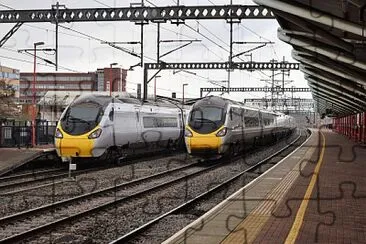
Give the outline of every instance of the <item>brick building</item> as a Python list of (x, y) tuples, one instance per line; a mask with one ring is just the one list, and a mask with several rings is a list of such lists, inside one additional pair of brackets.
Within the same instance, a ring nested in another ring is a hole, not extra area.
[[(35, 87), (36, 93), (36, 98), (37, 102), (44, 96), (47, 91), (109, 91), (110, 85), (110, 80), (112, 80), (113, 88), (112, 86), (112, 91), (126, 91), (126, 84), (127, 70), (119, 68), (103, 68), (96, 71), (97, 72), (79, 73), (64, 73), (58, 72), (48, 73), (38, 72), (37, 74)], [(33, 95), (33, 73), (29, 72), (20, 72), (20, 87), (19, 102), (22, 104), (28, 104), (32, 103)]]
[(112, 80), (112, 91), (116, 91), (125, 92), (126, 90), (126, 85), (127, 71), (126, 69), (116, 68), (103, 68), (97, 70), (98, 81), (97, 82), (97, 90), (100, 91), (110, 91), (110, 80)]
[[(96, 90), (96, 83), (97, 77), (96, 72), (80, 73), (64, 73), (59, 72), (55, 73), (37, 73), (36, 81), (35, 85), (36, 97), (37, 102), (44, 96), (47, 91), (81, 91), (79, 90), (88, 91), (92, 91)], [(25, 73), (21, 72), (20, 75), (20, 91), (19, 102), (22, 104), (27, 104), (32, 103), (33, 95), (33, 73), (29, 72)]]

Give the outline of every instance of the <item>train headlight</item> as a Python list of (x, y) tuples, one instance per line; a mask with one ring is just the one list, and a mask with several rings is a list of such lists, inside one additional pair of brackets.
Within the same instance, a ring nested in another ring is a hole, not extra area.
[(56, 128), (55, 134), (55, 138), (62, 139), (63, 137), (63, 135), (59, 128)]
[(101, 134), (102, 133), (102, 129), (99, 128), (93, 132), (89, 134), (88, 138), (90, 139), (94, 139), (98, 138)]
[(193, 137), (193, 136), (192, 132), (188, 129), (185, 129), (185, 137)]
[(225, 136), (227, 132), (227, 128), (225, 127), (223, 128), (219, 131), (218, 131), (216, 135), (217, 137), (221, 137)]

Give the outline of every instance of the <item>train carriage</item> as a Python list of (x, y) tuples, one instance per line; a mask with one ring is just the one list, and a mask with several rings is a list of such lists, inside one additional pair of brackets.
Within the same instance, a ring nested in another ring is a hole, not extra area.
[(192, 155), (196, 155), (204, 157), (218, 157), (226, 154), (230, 154), (233, 150), (238, 151), (243, 150), (250, 145), (269, 138), (275, 138), (287, 134), (294, 129), (295, 125), (293, 118), (283, 114), (247, 107), (240, 103), (219, 97), (211, 96), (203, 99), (197, 102), (193, 105), (189, 114), (185, 131), (185, 140), (188, 153)]
[(67, 161), (73, 158), (98, 158), (110, 156), (110, 154), (117, 156), (125, 156), (126, 152), (131, 153), (137, 153), (165, 149), (166, 147), (177, 145), (182, 138), (184, 126), (184, 110), (176, 107), (165, 104), (142, 104), (136, 99), (120, 99), (99, 95), (86, 95), (78, 98), (66, 108), (61, 117), (56, 129), (55, 138), (55, 145), (58, 155)]

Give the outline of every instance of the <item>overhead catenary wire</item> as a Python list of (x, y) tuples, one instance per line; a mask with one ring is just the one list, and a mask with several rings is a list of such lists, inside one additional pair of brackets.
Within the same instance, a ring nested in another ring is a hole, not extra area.
[[(17, 51), (17, 50), (5, 47), (2, 47), (2, 49), (12, 52), (28, 56), (34, 57), (33, 54), (28, 53), (24, 53)], [(60, 66), (61, 69), (73, 72), (80, 72), (82, 71), (78, 71), (64, 66)], [(18, 59), (20, 60), (27, 61), (27, 63), (32, 63), (33, 65), (33, 61), (24, 60), (22, 59)], [(46, 61), (46, 64), (43, 64), (45, 66), (49, 66), (50, 62), (48, 65)], [(16, 61), (17, 61), (16, 58), (12, 58)], [(42, 66), (42, 63), (40, 63), (41, 64)]]
[[(90, 40), (91, 39), (101, 41), (101, 39), (92, 36), (81, 32), (70, 27), (62, 26), (63, 27), (67, 28), (68, 31), (74, 31), (72, 32), (79, 34), (77, 35), (72, 35), (68, 33), (64, 33), (62, 34), (78, 37), (84, 39)], [(226, 51), (229, 51), (224, 47), (216, 42), (211, 40), (210, 38), (203, 34), (199, 32), (198, 33), (198, 34), (222, 49)], [(204, 44), (200, 44), (205, 47), (208, 51), (209, 52), (213, 54), (221, 60), (224, 60), (222, 56), (220, 56), (215, 52), (214, 52)], [(208, 32), (212, 35), (217, 37), (214, 37), (227, 45), (228, 45), (226, 42), (219, 38), (211, 32)], [(105, 6), (109, 7), (111, 7), (106, 4), (102, 3), (101, 1), (95, 0), (94, 1)], [(177, 32), (174, 31), (167, 28), (161, 28), (172, 33), (177, 33)], [(40, 27), (31, 26), (29, 26), (33, 28), (44, 29), (48, 30), (50, 29)], [(185, 36), (186, 36), (193, 39), (193, 38), (182, 33), (178, 33), (180, 35)], [(15, 9), (3, 4), (0, 5), (4, 6), (10, 9)], [(208, 29), (201, 24), (199, 25), (203, 27), (203, 29)], [(146, 57), (151, 60), (155, 60), (154, 58)], [(194, 28), (190, 27), (193, 31), (197, 32)], [(146, 1), (151, 4), (152, 4), (151, 1)], [(52, 30), (50, 30), (54, 32), (56, 31)], [(213, 4), (211, 1), (210, 2)]]
[[(209, 38), (197, 30), (190, 26), (185, 23), (184, 24), (184, 25), (193, 31), (197, 32), (200, 35), (206, 39), (220, 48), (227, 52), (229, 52), (229, 50), (228, 50), (221, 45), (214, 41)], [(204, 25), (200, 24), (200, 22), (196, 20), (197, 24), (201, 26), (204, 29), (218, 40), (223, 43), (227, 46), (231, 46), (224, 41), (205, 27)], [(270, 41), (269, 39), (262, 36), (250, 28), (245, 26), (241, 23), (240, 24), (243, 28), (247, 30), (261, 39), (265, 40)], [(273, 45), (273, 44), (270, 46), (275, 56), (279, 59), (276, 51)], [(259, 75), (262, 76), (271, 77), (268, 75), (264, 72), (260, 70), (259, 71)], [(248, 73), (249, 77), (253, 77), (257, 79), (259, 78), (257, 77), (255, 77)], [(218, 56), (215, 52), (214, 54), (222, 60), (223, 60), (223, 58)], [(176, 4), (178, 4), (176, 0), (171, 0)], [(216, 5), (210, 0), (208, 0), (211, 4)], [(243, 61), (244, 61), (242, 58), (238, 58)], [(207, 49), (211, 51), (211, 50), (206, 47)], [(155, 6), (157, 5), (152, 4)], [(204, 45), (203, 42), (202, 45)]]
[[(46, 28), (47, 27), (40, 27), (29, 24), (23, 24), (25, 25), (32, 28), (44, 30), (50, 31), (52, 32), (56, 32), (55, 30)], [(80, 36), (81, 35), (75, 35), (68, 33), (59, 31), (60, 34), (62, 34), (79, 38), (84, 39), (88, 39), (88, 38)], [(169, 32), (176, 33), (178, 32), (169, 29), (162, 26), (161, 25), (161, 29), (162, 29)], [(0, 3), (0, 6), (2, 6), (11, 10), (16, 10), (16, 9), (6, 5)], [(92, 0), (107, 7), (112, 7), (100, 1), (94, 0)], [(181, 35), (185, 37), (190, 39), (194, 39), (194, 37), (187, 35), (179, 33)], [(155, 25), (157, 24), (153, 23), (151, 24)]]
[[(164, 91), (175, 92), (181, 94), (182, 94), (182, 92), (169, 89), (161, 88), (158, 87), (155, 89)], [(131, 81), (127, 82), (130, 84), (136, 85), (141, 84), (136, 82)], [(136, 90), (136, 88), (135, 87), (131, 87), (127, 86), (128, 88), (132, 90)], [(150, 84), (148, 85), (150, 89), (151, 88), (154, 86)], [(194, 96), (192, 93), (187, 92), (187, 94)], [(185, 93), (186, 95), (186, 92)]]
[[(202, 33), (196, 30), (188, 24), (184, 23), (184, 27), (185, 26), (190, 29), (197, 33), (201, 36), (215, 45), (219, 47), (227, 52), (229, 52), (229, 50), (225, 48), (221, 45), (211, 39)], [(229, 44), (228, 44), (223, 40), (209, 30), (203, 25), (196, 21), (196, 22), (212, 35), (217, 39), (219, 40), (226, 45), (229, 46)], [(153, 5), (155, 7), (157, 7), (157, 5), (152, 3), (149, 0), (149, 3)], [(176, 4), (178, 3), (174, 0), (171, 0)]]
[(214, 3), (210, 0), (207, 1), (209, 2), (215, 6), (216, 6), (215, 3)]
[[(107, 43), (109, 43), (109, 42), (103, 39), (101, 39), (97, 37), (87, 34), (75, 29), (59, 24), (59, 27), (63, 28), (70, 31), (74, 32), (87, 37), (96, 41)], [(148, 56), (144, 55), (144, 57), (151, 60), (155, 60), (155, 59)], [(131, 51), (129, 52), (133, 52), (133, 51), (126, 48), (126, 50)]]
[[(66, 26), (60, 25), (59, 26), (70, 31), (72, 31), (88, 38), (83, 38), (85, 39), (89, 38), (100, 41), (102, 40), (100, 39), (92, 36), (81, 32)], [(208, 40), (222, 49), (228, 52), (229, 51), (219, 44), (211, 40), (211, 39), (199, 32), (198, 32), (201, 36)], [(228, 44), (216, 35), (207, 29), (204, 25), (200, 24), (203, 28), (216, 38), (227, 45), (229, 45)], [(26, 25), (33, 28), (42, 29), (46, 29), (44, 30), (55, 32), (54, 30), (51, 30), (47, 28), (37, 27), (30, 25)], [(107, 7), (111, 7), (111, 6), (97, 0), (92, 0), (95, 2)], [(9, 9), (15, 10), (15, 9), (7, 5), (0, 3), (0, 5)], [(160, 27), (165, 30), (173, 33), (177, 33), (177, 32), (174, 31), (163, 27)], [(193, 39), (193, 37), (184, 34), (178, 33), (183, 36)], [(78, 36), (67, 34), (69, 33), (65, 33), (59, 32), (66, 35), (77, 37), (79, 37)], [(192, 28), (192, 27), (185, 24), (186, 26), (194, 31), (197, 31)], [(157, 6), (150, 1), (146, 1), (149, 3), (153, 5), (153, 6)], [(151, 60), (155, 60), (154, 59), (149, 57), (143, 56)], [(215, 56), (219, 56), (216, 53), (212, 52)], [(219, 57), (221, 61), (224, 58), (220, 57)], [(210, 49), (206, 47), (209, 51)], [(204, 44), (201, 45), (205, 46)], [(197, 23), (199, 23), (198, 20)]]
[[(81, 35), (87, 36), (88, 37), (84, 39), (93, 39), (99, 41), (103, 41), (100, 39), (87, 34), (81, 32), (76, 30), (74, 30), (68, 27), (60, 26), (71, 31), (73, 31)], [(33, 64), (33, 61), (23, 60), (25, 59), (13, 58), (0, 55), (1, 58), (12, 60), (25, 63)], [(59, 65), (60, 68), (66, 70), (74, 72), (82, 72), (80, 71), (75, 70), (65, 67)], [(16, 52), (19, 53), (17, 51), (9, 48), (4, 47), (1, 49), (4, 49), (10, 51)], [(170, 89), (158, 88), (156, 89), (161, 90), (173, 92), (174, 91)], [(50, 67), (48, 66), (50, 65), (38, 62), (36, 63), (39, 65), (45, 66)], [(15, 9), (0, 3), (0, 6), (3, 6), (13, 10)], [(34, 28), (49, 30), (47, 28), (33, 27), (35, 26), (27, 25)], [(27, 53), (23, 53), (21, 54), (29, 56), (28, 55), (32, 56), (31, 54)], [(110, 6), (108, 6), (96, 0), (95, 1), (108, 7)], [(196, 75), (197, 77), (204, 78), (206, 78), (198, 75)], [(130, 82), (131, 83), (137, 84), (138, 83)], [(150, 59), (155, 60), (155, 59), (150, 58)], [(187, 93), (188, 94), (192, 95), (193, 94)], [(74, 36), (77, 37), (81, 37), (79, 36)], [(65, 33), (63, 34), (68, 34), (66, 33)]]
[[(0, 55), (0, 59), (1, 58), (12, 60), (14, 61), (26, 63), (33, 64), (33, 61), (29, 61), (29, 60), (22, 59), (6, 56)], [(78, 73), (82, 73), (83, 72), (75, 70), (65, 67), (59, 66), (61, 69), (69, 71)], [(40, 65), (48, 67), (50, 67), (50, 65), (46, 63), (41, 63), (37, 61), (37, 64)]]
[[(240, 24), (241, 26), (248, 31), (254, 35), (260, 38), (261, 39), (266, 40), (264, 41), (273, 42), (269, 39), (264, 37), (256, 32), (250, 28), (241, 23)], [(278, 60), (279, 58), (276, 51), (274, 47), (274, 44), (270, 44), (269, 46), (271, 47), (273, 52), (275, 55)]]
[(97, 0), (92, 0), (95, 2), (102, 5), (107, 6), (105, 7), (110, 7), (110, 6), (102, 2)]
[[(188, 27), (188, 28), (196, 32), (209, 41), (226, 51), (229, 52), (229, 50), (225, 48), (221, 45), (216, 42), (213, 41), (205, 35), (199, 32), (192, 27), (186, 24), (184, 25)], [(206, 27), (202, 24), (197, 21), (196, 21), (200, 26), (217, 39), (221, 42), (228, 46), (230, 45), (227, 43), (215, 34), (213, 33)], [(255, 35), (256, 35), (261, 38), (269, 41), (269, 39), (265, 38), (258, 34), (254, 31), (247, 27), (242, 24), (241, 24), (243, 27)], [(55, 32), (55, 30), (35, 26), (27, 24), (27, 26), (31, 27), (32, 28), (43, 29), (49, 31)], [(111, 6), (102, 2), (97, 0), (93, 0), (93, 1), (102, 5), (106, 7), (111, 7)], [(7, 5), (0, 3), (0, 6), (13, 10), (15, 10), (15, 9)], [(174, 33), (178, 33), (174, 31), (167, 28), (161, 27), (161, 28), (165, 30)], [(79, 37), (79, 36), (68, 34), (70, 33), (58, 32), (60, 33), (71, 36), (78, 37)], [(179, 33), (180, 35), (193, 39), (193, 37), (185, 35), (186, 34)], [(156, 7), (158, 6), (150, 1), (146, 0), (147, 2)], [(85, 36), (89, 38), (91, 38), (91, 36), (86, 35), (88, 34), (83, 34), (79, 33), (80, 34)], [(215, 5), (212, 1), (208, 0), (210, 2), (214, 5)], [(68, 27), (66, 27), (70, 30), (72, 30), (72, 28)], [(174, 0), (172, 1), (176, 3), (178, 3)], [(74, 31), (77, 33), (79, 32), (78, 31)], [(274, 49), (275, 54), (277, 55), (275, 51)], [(86, 39), (88, 38), (83, 38)]]
[[(59, 26), (70, 31), (75, 31), (73, 32), (80, 34), (78, 35), (73, 35), (69, 33), (59, 31), (59, 33), (66, 35), (88, 40), (92, 39), (100, 41), (102, 40), (98, 38), (92, 36), (73, 29), (72, 28), (60, 25)], [(32, 26), (34, 25), (24, 24), (32, 28), (41, 29), (53, 32), (57, 32), (54, 30), (42, 27)], [(13, 10), (15, 10), (15, 9), (7, 5), (0, 3), (0, 6)], [(95, 0), (92, 0), (107, 7), (111, 7), (110, 6), (99, 1)], [(169, 29), (161, 27), (163, 28), (161, 29), (175, 33), (178, 33)], [(145, 56), (143, 56), (151, 60), (155, 60), (155, 59)], [(184, 35), (188, 38), (194, 39), (193, 38), (193, 37), (186, 35)], [(103, 41), (106, 42), (108, 41)], [(86, 37), (83, 37), (84, 36)]]
[[(206, 26), (202, 24), (198, 21), (196, 19), (196, 23), (204, 29), (211, 35), (214, 37), (226, 46), (229, 47), (230, 47), (230, 44), (226, 43), (228, 42), (219, 37), (214, 33), (209, 30)], [(225, 48), (221, 45), (216, 42), (213, 41), (205, 35), (197, 30), (190, 26), (185, 23), (184, 25), (188, 27), (190, 29), (196, 32), (209, 41), (216, 45), (222, 49), (227, 52), (231, 52), (229, 50)], [(208, 0), (211, 3), (215, 6), (216, 6), (212, 1)], [(176, 5), (177, 3), (177, 1), (173, 0), (172, 0)], [(233, 49), (233, 50), (238, 51), (237, 49)], [(243, 59), (239, 58), (239, 59), (243, 61)]]
[[(214, 52), (210, 50), (207, 46), (201, 43), (200, 44), (202, 45), (210, 52), (219, 58), (221, 59), (219, 60), (224, 60), (223, 58), (219, 56)], [(207, 79), (207, 82), (209, 82), (209, 78), (208, 78), (201, 76), (200, 76), (196, 74), (191, 74), (194, 75), (200, 78)], [(173, 31), (172, 31), (168, 29), (170, 31), (176, 34), (184, 36), (180, 33)], [(156, 5), (150, 1), (146, 1), (148, 2), (152, 5), (156, 7), (158, 6)], [(194, 39), (196, 38), (192, 37), (186, 35), (186, 37), (193, 39)], [(112, 7), (106, 4), (103, 4), (105, 6), (110, 7)], [(204, 36), (206, 39), (211, 40), (208, 37)], [(156, 61), (156, 59), (152, 58), (149, 59)], [(98, 2), (100, 1), (94, 0), (92, 1)], [(161, 26), (160, 28), (162, 28)], [(90, 36), (89, 34), (88, 36)]]
[[(192, 73), (188, 73), (202, 79), (203, 79), (207, 80), (205, 81), (211, 84), (218, 85), (216, 84), (212, 83), (208, 77), (204, 77), (197, 74)], [(210, 50), (207, 46), (202, 43), (199, 43), (203, 46), (211, 53), (218, 57), (220, 60), (224, 60), (223, 58), (218, 55), (214, 52)], [(196, 39), (196, 38), (188, 36), (178, 32), (172, 31), (173, 30), (166, 29), (176, 34), (187, 37), (191, 39)], [(155, 7), (157, 7), (158, 6), (149, 1), (146, 1)], [(105, 6), (110, 7), (109, 5), (103, 4)], [(98, 2), (100, 1), (93, 0), (93, 1)], [(161, 25), (160, 28), (164, 29)], [(165, 89), (160, 89), (163, 90), (167, 90)], [(206, 39), (210, 39), (208, 38), (206, 37)], [(154, 61), (157, 59), (153, 59)], [(173, 90), (169, 90), (167, 91), (171, 91)], [(183, 74), (178, 74), (181, 75)]]

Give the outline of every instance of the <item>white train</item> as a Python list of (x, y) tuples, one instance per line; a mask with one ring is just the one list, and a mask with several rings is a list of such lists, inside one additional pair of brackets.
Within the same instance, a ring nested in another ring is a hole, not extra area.
[(185, 131), (185, 139), (187, 150), (189, 154), (208, 158), (217, 157), (237, 151), (238, 152), (244, 150), (246, 146), (253, 144), (265, 142), (269, 139), (275, 139), (290, 133), (296, 126), (294, 118), (290, 116), (279, 113), (251, 108), (246, 106), (241, 103), (219, 97), (211, 96), (203, 99), (197, 102), (193, 105), (189, 114)]
[(158, 150), (169, 147), (175, 147), (183, 137), (184, 129), (184, 125), (185, 111), (172, 105), (166, 104), (142, 104), (137, 99), (125, 98), (118, 99), (100, 95), (86, 95), (78, 98), (67, 107), (61, 116), (56, 128), (55, 137), (55, 145), (58, 155), (65, 160), (80, 158), (96, 158), (112, 156), (120, 157), (130, 153), (137, 153)]

